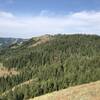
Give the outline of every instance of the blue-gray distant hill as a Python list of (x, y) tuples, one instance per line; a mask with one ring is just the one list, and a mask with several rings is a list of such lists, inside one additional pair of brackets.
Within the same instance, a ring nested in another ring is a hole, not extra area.
[(0, 37), (0, 49), (6, 47), (8, 47), (15, 44), (21, 44), (24, 40), (25, 39), (17, 38), (4, 38)]

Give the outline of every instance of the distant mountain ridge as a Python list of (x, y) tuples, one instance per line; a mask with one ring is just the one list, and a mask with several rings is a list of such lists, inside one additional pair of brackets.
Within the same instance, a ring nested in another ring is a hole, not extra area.
[(25, 39), (17, 38), (4, 38), (0, 37), (0, 49), (1, 49), (5, 47), (9, 47), (10, 45), (18, 43), (18, 44), (23, 42), (24, 40), (25, 42)]

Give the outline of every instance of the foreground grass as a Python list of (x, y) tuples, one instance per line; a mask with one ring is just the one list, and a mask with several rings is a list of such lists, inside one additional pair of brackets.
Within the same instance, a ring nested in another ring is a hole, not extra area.
[(96, 81), (98, 82), (93, 82), (88, 84), (78, 85), (80, 86), (71, 87), (67, 89), (65, 89), (51, 93), (38, 97), (31, 99), (28, 100), (100, 100), (100, 81)]

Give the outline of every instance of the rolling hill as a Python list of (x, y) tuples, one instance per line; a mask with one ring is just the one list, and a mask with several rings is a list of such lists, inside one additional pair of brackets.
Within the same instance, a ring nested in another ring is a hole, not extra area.
[[(3, 100), (26, 100), (30, 98), (32, 98), (56, 91), (74, 86), (83, 84), (93, 82), (100, 80), (100, 36), (94, 35), (83, 35), (79, 34), (67, 35), (63, 35), (59, 34), (54, 36), (50, 35), (46, 35), (38, 37), (34, 37), (26, 41), (25, 41), (19, 45), (15, 43), (15, 44), (5, 48), (0, 51), (0, 63), (4, 69), (10, 72), (12, 71), (12, 69), (18, 73), (18, 74), (5, 75), (7, 76), (6, 77), (2, 76), (0, 78), (0, 99)], [(34, 80), (32, 81), (30, 83), (30, 80)], [(28, 83), (29, 84), (24, 84), (24, 83)], [(6, 95), (1, 95), (4, 94)]]

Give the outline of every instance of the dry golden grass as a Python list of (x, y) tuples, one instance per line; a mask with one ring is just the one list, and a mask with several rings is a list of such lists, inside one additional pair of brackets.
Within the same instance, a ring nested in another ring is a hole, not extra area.
[(19, 74), (19, 72), (12, 68), (11, 70), (10, 68), (10, 70), (4, 67), (3, 66), (0, 62), (0, 77), (5, 77), (15, 75)]
[(38, 41), (34, 44), (30, 45), (29, 48), (32, 47), (34, 47), (43, 43), (45, 43), (49, 41), (51, 39), (47, 36), (43, 36), (38, 38), (35, 40), (40, 40)]
[(100, 100), (100, 81), (96, 81), (98, 82), (93, 82), (91, 83), (78, 86), (67, 88), (69, 89), (65, 89), (51, 93), (38, 97), (31, 99), (29, 100)]

